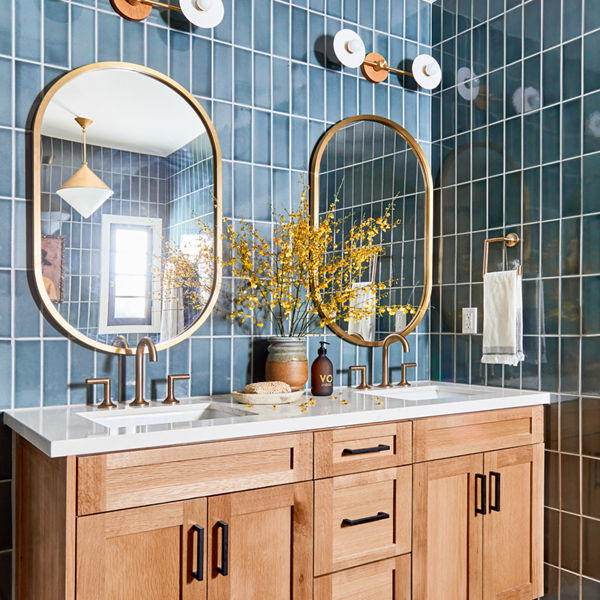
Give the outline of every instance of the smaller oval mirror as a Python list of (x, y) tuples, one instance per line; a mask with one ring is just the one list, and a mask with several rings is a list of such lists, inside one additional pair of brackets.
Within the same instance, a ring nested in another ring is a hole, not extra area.
[(220, 288), (221, 220), (220, 196), (221, 180), (221, 156), (216, 132), (206, 112), (190, 93), (170, 78), (148, 68), (125, 63), (97, 63), (77, 69), (56, 80), (42, 100), (34, 123), (34, 161), (33, 265), (37, 288), (46, 313), (64, 333), (90, 347), (108, 352), (131, 353), (141, 337), (151, 337), (159, 350), (174, 345), (194, 332), (211, 312)]
[(414, 138), (397, 123), (375, 115), (362, 115), (340, 121), (325, 133), (315, 148), (312, 159), (310, 188), (312, 220), (316, 228), (328, 215), (339, 228), (330, 254), (340, 259), (348, 249), (348, 241), (357, 227), (371, 219), (384, 218), (390, 226), (372, 241), (381, 248), (377, 259), (372, 261), (351, 282), (344, 275), (324, 293), (333, 295), (353, 289), (351, 305), (357, 309), (342, 316), (326, 314), (324, 296), (314, 298), (320, 313), (332, 331), (345, 340), (364, 346), (380, 346), (388, 335), (396, 333), (406, 336), (415, 329), (427, 310), (430, 301), (432, 280), (432, 183), (431, 172), (424, 153)]

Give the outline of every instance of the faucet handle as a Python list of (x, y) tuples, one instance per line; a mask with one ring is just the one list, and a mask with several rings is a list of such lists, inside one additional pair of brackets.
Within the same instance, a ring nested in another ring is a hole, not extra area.
[(85, 380), (87, 385), (93, 385), (100, 384), (104, 386), (104, 397), (103, 402), (99, 404), (97, 408), (102, 409), (112, 409), (117, 407), (111, 400), (111, 382), (110, 378), (90, 378)]
[(415, 368), (417, 367), (417, 363), (403, 363), (401, 366), (401, 381), (398, 385), (398, 386), (403, 387), (409, 387), (411, 384), (407, 381), (406, 372), (407, 368)]
[(177, 375), (168, 375), (167, 382), (168, 393), (166, 398), (161, 404), (170, 405), (177, 404), (180, 402), (175, 398), (174, 391), (174, 382), (177, 380), (190, 380), (190, 374), (179, 374)]
[(366, 382), (366, 365), (355, 365), (349, 367), (349, 372), (356, 371), (361, 372), (361, 383), (355, 388), (361, 390), (365, 389), (369, 389), (370, 387)]

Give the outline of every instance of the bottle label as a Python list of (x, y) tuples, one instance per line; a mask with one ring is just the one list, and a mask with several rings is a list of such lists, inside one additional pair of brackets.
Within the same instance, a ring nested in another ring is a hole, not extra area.
[(332, 374), (329, 374), (325, 375), (321, 375), (319, 376), (322, 384), (329, 384), (333, 383), (333, 376)]

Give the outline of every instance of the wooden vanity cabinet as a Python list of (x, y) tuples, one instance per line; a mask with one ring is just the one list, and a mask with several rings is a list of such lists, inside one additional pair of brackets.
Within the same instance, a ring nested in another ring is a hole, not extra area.
[[(441, 453), (458, 447), (461, 430), (471, 428), (472, 438), (463, 441), (463, 447), (474, 449), (508, 446), (516, 441), (538, 442), (506, 449), (418, 463), (413, 466), (413, 600), (530, 600), (543, 596), (543, 448), (538, 410), (529, 408), (530, 419), (527, 425), (527, 412), (521, 408), (509, 415), (507, 410), (473, 415), (436, 418), (419, 426), (424, 431), (434, 431), (441, 443), (427, 452)], [(504, 430), (508, 439), (503, 439), (497, 424), (504, 416), (510, 420)], [(481, 430), (494, 433), (488, 436), (478, 434)], [(453, 423), (461, 423), (460, 427), (452, 428)], [(425, 449), (416, 452), (424, 455)]]
[(19, 436), (16, 440), (16, 547), (17, 595), (18, 600), (348, 600), (533, 600), (543, 594), (543, 481), (542, 406), (536, 406), (335, 429), (85, 456), (52, 459)]

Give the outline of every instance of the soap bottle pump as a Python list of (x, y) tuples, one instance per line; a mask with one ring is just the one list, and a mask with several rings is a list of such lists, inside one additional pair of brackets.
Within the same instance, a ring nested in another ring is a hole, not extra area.
[(321, 346), (318, 351), (318, 356), (312, 364), (311, 371), (311, 391), (314, 396), (325, 396), (333, 394), (333, 365), (331, 361), (327, 356), (326, 346), (329, 342), (321, 341)]

